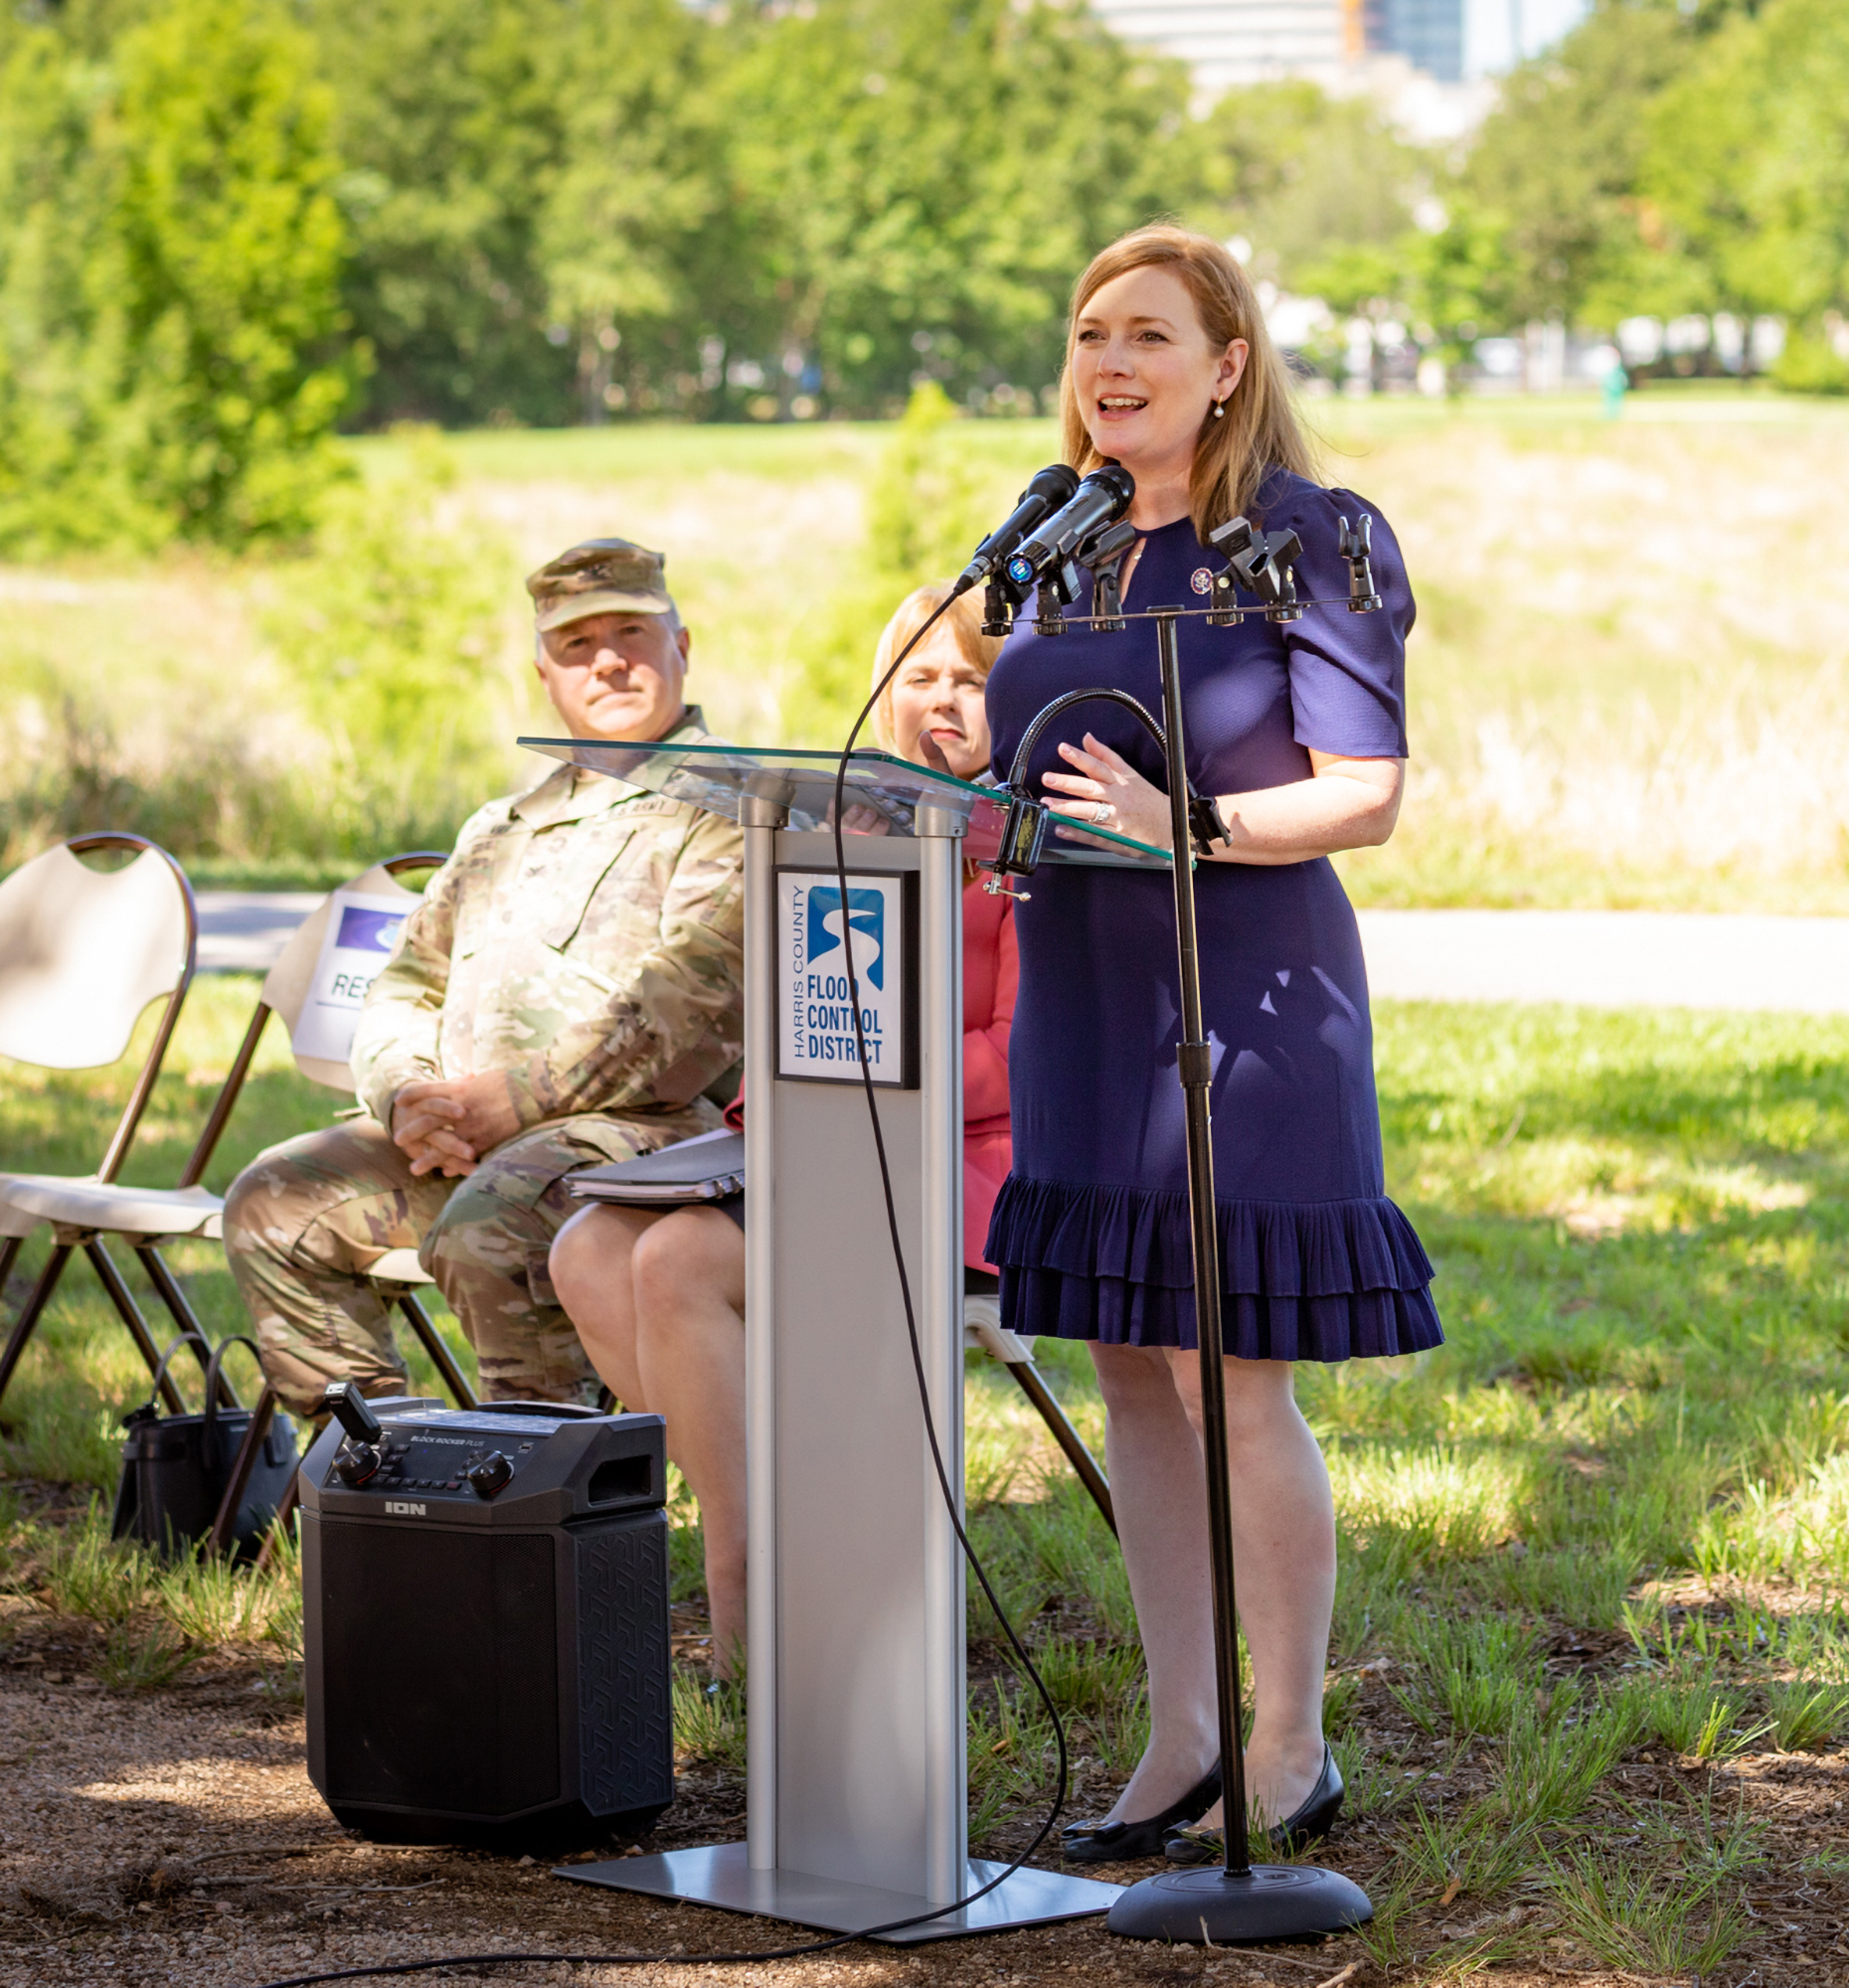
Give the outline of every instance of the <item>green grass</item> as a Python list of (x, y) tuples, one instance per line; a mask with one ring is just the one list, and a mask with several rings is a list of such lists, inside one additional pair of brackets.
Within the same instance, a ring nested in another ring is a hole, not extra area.
[[(119, 1415), (149, 1395), (149, 1376), (86, 1262), (74, 1257), (0, 1411), (0, 1464), (13, 1475), (71, 1481), (112, 1494), (119, 1466)], [(250, 1020), (258, 985), (254, 976), (214, 974), (197, 978), (123, 1178), (135, 1184), (168, 1185), (178, 1177)], [(55, 1073), (0, 1062), (0, 1164), (11, 1170), (84, 1174), (94, 1168), (154, 1023), (150, 1009), (122, 1066), (111, 1070)], [(265, 1146), (331, 1122), (353, 1100), (308, 1082), (295, 1071), (282, 1027), (272, 1022), (204, 1185), (218, 1193)], [(218, 1242), (181, 1241), (164, 1251), (213, 1337), (251, 1329)], [(132, 1252), (116, 1245), (111, 1252), (162, 1346), (175, 1332)], [(420, 1345), (403, 1328), (397, 1335), (416, 1387), (438, 1395), (443, 1391)], [(432, 1291), (427, 1300), (449, 1346), (472, 1383), (474, 1358), (453, 1318)], [(9, 1304), (18, 1305), (44, 1256), (44, 1235), (29, 1242), (10, 1282)], [(202, 1376), (183, 1353), (171, 1370), (186, 1400), (197, 1408)], [(257, 1385), (249, 1353), (239, 1349), (227, 1366), (248, 1404)]]
[[(1434, 1983), (1548, 1954), (1652, 1978), (1748, 1967), (1774, 1883), (1820, 1883), (1842, 1863), (1830, 1825), (1743, 1802), (1735, 1775), (1751, 1756), (1817, 1754), (1849, 1732), (1849, 1021), (1383, 1004), (1375, 1021), (1389, 1180), (1437, 1261), (1447, 1344), (1429, 1357), (1302, 1373), (1299, 1394), (1329, 1455), (1344, 1543), (1327, 1717), (1351, 1789), (1348, 1826), (1327, 1855), (1365, 1878), (1380, 1909), (1366, 1949), (1405, 1978)], [(1115, 1545), (1005, 1373), (972, 1359), (966, 1393), (971, 1528), (1007, 1611), (1024, 1630), (1068, 1725), (1082, 1813), (1096, 1813), (1133, 1763), (1147, 1728), (1133, 1613)], [(112, 1689), (152, 1693), (238, 1651), (287, 1698), (298, 1622), (290, 1569), (258, 1578), (199, 1561), (168, 1569), (105, 1545), (102, 1515), (54, 1528), (0, 1496), (0, 1584), (91, 1630), (94, 1674)], [(83, 1268), (74, 1271), (7, 1404), (6, 1472), (105, 1492), (114, 1480), (113, 1417), (146, 1384)], [(971, 1588), (970, 1782), (973, 1841), (992, 1854), (1023, 1843), (1055, 1771), (1052, 1726)], [(204, 981), (188, 1009), (132, 1177), (172, 1178), (248, 1010), (250, 982)], [(121, 1074), (39, 1075), (0, 1071), (0, 1136), (9, 1165), (82, 1167), (91, 1159)], [(263, 1142), (325, 1119), (333, 1103), (286, 1067), (279, 1037), (269, 1044), (212, 1180), (219, 1185)], [(707, 1700), (688, 1670), (675, 1696), (681, 1751), (740, 1771), (744, 1721), (736, 1699)], [(1101, 1409), (1083, 1348), (1041, 1344), (1042, 1365), (1090, 1442), (1101, 1447)], [(702, 1578), (697, 1509), (678, 1494), (671, 1515), (676, 1598), (698, 1602)], [(178, 1254), (215, 1331), (238, 1323), (235, 1297), (210, 1248)]]

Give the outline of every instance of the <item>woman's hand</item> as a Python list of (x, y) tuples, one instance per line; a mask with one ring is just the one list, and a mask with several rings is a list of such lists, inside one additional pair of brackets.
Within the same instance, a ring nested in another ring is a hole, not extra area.
[[(1058, 749), (1073, 771), (1046, 773), (1042, 784), (1064, 798), (1050, 799), (1048, 808), (1068, 822), (1109, 831), (1166, 851), (1170, 846), (1170, 809), (1167, 795), (1142, 777), (1123, 757), (1089, 732), (1082, 747), (1062, 741)], [(1055, 832), (1067, 839), (1085, 839), (1073, 829), (1061, 828)]]
[[(1217, 800), (1228, 838), (1216, 844), (1210, 860), (1271, 866), (1295, 864), (1345, 850), (1383, 844), (1394, 830), (1404, 786), (1404, 762), (1397, 759), (1364, 759), (1326, 753), (1310, 747), (1311, 777)], [(1166, 851), (1170, 846), (1169, 798), (1094, 736), (1087, 734), (1084, 749), (1062, 742), (1058, 750), (1074, 771), (1048, 773), (1043, 783), (1063, 796), (1048, 804), (1068, 824), (1055, 830), (1065, 840), (1084, 840), (1084, 828), (1102, 828)]]

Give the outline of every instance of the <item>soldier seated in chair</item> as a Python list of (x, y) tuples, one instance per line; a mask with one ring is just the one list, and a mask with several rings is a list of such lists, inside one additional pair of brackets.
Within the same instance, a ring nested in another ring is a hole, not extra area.
[[(468, 820), (370, 991), (352, 1051), (352, 1070), (366, 1114), (267, 1150), (233, 1183), (223, 1222), (228, 1260), (255, 1324), (267, 1377), (291, 1411), (315, 1411), (328, 1381), (352, 1379), (369, 1395), (402, 1391), (406, 1374), (371, 1267), (388, 1251), (415, 1246), (476, 1349), (485, 1400), (588, 1401), (597, 1384), (546, 1268), (552, 1237), (575, 1210), (565, 1182), (575, 1170), (650, 1150), (718, 1125), (725, 1079), (742, 1055), (742, 836), (729, 821), (587, 771), (563, 765), (525, 793), (491, 802)], [(662, 557), (618, 539), (576, 546), (527, 580), (536, 610), (536, 667), (565, 733), (575, 738), (690, 744), (706, 739), (700, 712), (682, 701), (690, 638), (665, 587)]]

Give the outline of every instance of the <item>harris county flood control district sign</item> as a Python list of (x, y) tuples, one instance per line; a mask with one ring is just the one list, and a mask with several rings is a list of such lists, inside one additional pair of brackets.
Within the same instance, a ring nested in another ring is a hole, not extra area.
[(776, 873), (778, 1054), (776, 1076), (781, 1078), (859, 1083), (861, 1072), (848, 970), (850, 945), (871, 1077), (882, 1087), (915, 1089), (918, 1081), (918, 879), (916, 873), (849, 873), (845, 915), (839, 882), (834, 872), (779, 868)]

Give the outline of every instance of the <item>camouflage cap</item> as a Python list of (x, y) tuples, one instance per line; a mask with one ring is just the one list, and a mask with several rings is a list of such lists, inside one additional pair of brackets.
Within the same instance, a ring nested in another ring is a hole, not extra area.
[(581, 619), (606, 612), (629, 611), (666, 614), (675, 610), (665, 584), (665, 556), (618, 538), (588, 541), (565, 551), (526, 579), (527, 588), (535, 603), (536, 627), (542, 633)]

